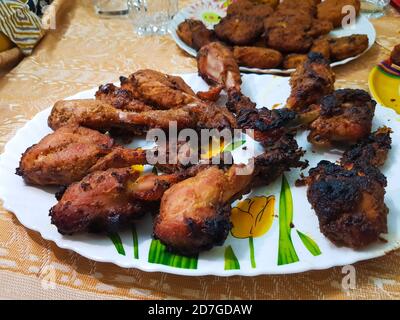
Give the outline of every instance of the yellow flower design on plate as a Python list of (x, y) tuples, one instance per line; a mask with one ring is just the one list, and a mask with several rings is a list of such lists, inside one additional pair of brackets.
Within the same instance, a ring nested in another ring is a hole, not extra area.
[(237, 238), (259, 237), (268, 232), (272, 225), (274, 214), (275, 200), (274, 196), (259, 196), (241, 201), (237, 206), (232, 209), (231, 216), (233, 227), (231, 231), (232, 235)]
[(248, 238), (249, 242), (250, 260), (252, 268), (256, 268), (255, 251), (253, 238), (261, 236), (268, 232), (272, 225), (274, 216), (275, 200), (275, 196), (257, 196), (255, 197), (246, 199), (242, 201), (235, 207), (231, 210), (231, 220), (233, 227), (231, 233), (234, 237), (242, 239)]

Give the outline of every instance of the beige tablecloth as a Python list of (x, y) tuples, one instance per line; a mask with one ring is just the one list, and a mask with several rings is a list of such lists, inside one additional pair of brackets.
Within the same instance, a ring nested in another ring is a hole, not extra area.
[[(162, 298), (245, 298), (249, 299), (322, 298), (347, 299), (366, 298), (400, 298), (400, 251), (393, 252), (382, 258), (356, 264), (356, 289), (346, 290), (341, 286), (343, 276), (341, 268), (283, 276), (233, 277), (183, 277), (159, 273), (147, 273), (132, 269), (123, 269), (113, 265), (91, 261), (73, 252), (60, 249), (53, 243), (43, 240), (38, 233), (26, 229), (19, 223), (13, 214), (0, 207), (0, 298), (134, 298), (139, 299)], [(140, 68), (150, 68), (171, 73), (196, 72), (195, 60), (182, 52), (168, 36), (139, 38), (133, 33), (130, 20), (103, 20), (94, 15), (91, 0), (65, 0), (56, 20), (56, 29), (49, 32), (36, 49), (33, 55), (27, 58), (0, 80), (0, 153), (6, 143), (25, 122), (32, 118), (35, 113), (51, 105), (57, 100), (110, 81), (116, 81), (120, 75), (126, 75)], [(336, 68), (338, 87), (354, 87), (367, 88), (367, 78), (370, 68), (387, 56), (391, 47), (400, 40), (400, 17), (392, 9), (387, 16), (373, 22), (378, 35), (377, 42), (370, 51), (361, 58), (347, 65)], [(54, 270), (55, 286), (48, 282), (49, 270)], [(180, 1), (181, 7), (190, 1)]]

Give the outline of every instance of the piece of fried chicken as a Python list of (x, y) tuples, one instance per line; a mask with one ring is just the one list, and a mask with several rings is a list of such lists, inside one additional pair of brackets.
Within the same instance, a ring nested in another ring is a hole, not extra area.
[[(341, 26), (344, 18), (349, 15), (349, 10), (345, 7), (351, 7), (354, 11), (357, 17), (360, 11), (360, 0), (326, 0), (317, 5), (317, 14), (318, 20), (331, 22), (335, 28)], [(349, 21), (345, 21), (346, 24)]]
[(367, 138), (360, 141), (343, 155), (339, 165), (326, 161), (321, 161), (316, 168), (310, 170), (309, 176), (303, 180), (308, 186), (307, 197), (318, 217), (321, 231), (328, 239), (338, 246), (345, 246), (357, 249), (364, 247), (378, 240), (381, 234), (387, 232), (387, 219), (388, 209), (384, 202), (385, 188), (387, 184), (385, 176), (377, 168), (385, 163), (391, 143), (391, 129), (383, 126)]
[(216, 40), (216, 37), (214, 31), (207, 28), (202, 21), (198, 20), (190, 19), (186, 19), (185, 21), (181, 22), (178, 26), (176, 31), (181, 40), (194, 49), (198, 50), (203, 46), (207, 44)]
[(160, 200), (164, 192), (172, 185), (198, 172), (192, 169), (174, 174), (162, 175), (147, 174), (139, 177), (140, 173), (128, 167), (129, 168), (112, 169), (94, 172), (84, 177), (81, 181), (71, 184), (60, 197), (58, 202), (50, 211), (51, 220), (61, 234), (71, 234), (85, 232), (113, 232), (123, 226), (129, 225), (140, 218), (145, 214), (156, 211)]
[(26, 182), (30, 184), (45, 186), (46, 185), (68, 185), (73, 182), (81, 180), (89, 172), (100, 169), (118, 168), (136, 164), (146, 164), (146, 156), (145, 151), (139, 149), (135, 150), (117, 146), (112, 138), (97, 131), (82, 127), (68, 126), (59, 129), (43, 138), (40, 142), (27, 149), (21, 158), (17, 174), (21, 175)]
[[(244, 96), (241, 92), (241, 76), (238, 64), (232, 52), (229, 48), (218, 42), (214, 42), (204, 47), (198, 52), (197, 61), (199, 74), (209, 85), (213, 86), (209, 92), (213, 94), (218, 93), (223, 89), (228, 93), (228, 101), (226, 106), (231, 112), (238, 113), (240, 109), (255, 108), (256, 104), (251, 101), (248, 97)], [(209, 95), (209, 93), (201, 93), (201, 95)]]
[(220, 87), (226, 90), (233, 89), (240, 91), (241, 79), (240, 70), (231, 50), (220, 42), (214, 42), (202, 47), (199, 51), (197, 57), (197, 65), (199, 74), (209, 85), (213, 86)]
[(324, 147), (331, 146), (336, 143), (343, 144), (354, 144), (359, 140), (367, 137), (371, 131), (372, 121), (374, 115), (376, 103), (366, 91), (358, 89), (340, 89), (329, 95), (324, 96), (318, 106), (321, 115), (313, 122), (309, 126), (310, 132), (307, 140), (314, 145)]
[(235, 46), (233, 51), (234, 57), (239, 65), (251, 68), (257, 68), (264, 69), (277, 68), (282, 62), (283, 58), (282, 54), (278, 51), (272, 49), (257, 47), (241, 47)]
[(356, 56), (362, 53), (368, 48), (369, 44), (368, 36), (364, 34), (355, 34), (343, 37), (335, 38), (329, 38), (330, 53), (332, 61), (336, 61), (343, 60), (347, 58)]
[(264, 153), (255, 158), (253, 163), (248, 165), (238, 164), (233, 165), (228, 169), (220, 168), (213, 166), (201, 172), (195, 176), (179, 183), (167, 190), (161, 200), (160, 211), (154, 222), (154, 236), (167, 246), (172, 251), (187, 255), (192, 255), (211, 248), (216, 245), (221, 245), (225, 240), (231, 228), (230, 219), (231, 203), (251, 190), (252, 186), (269, 184), (284, 172), (294, 167), (303, 167), (304, 163), (299, 160), (304, 153), (299, 149), (295, 140), (289, 136), (284, 136), (279, 140), (269, 144)]
[(341, 159), (341, 163), (344, 167), (349, 168), (355, 166), (359, 166), (363, 167), (370, 166), (380, 167), (383, 166), (387, 159), (389, 152), (391, 148), (392, 140), (391, 136), (392, 130), (387, 127), (381, 127), (376, 131), (372, 133), (366, 138), (359, 141), (348, 150), (344, 153)]
[(200, 100), (178, 108), (166, 110), (153, 110), (141, 112), (132, 112), (120, 110), (104, 102), (97, 100), (79, 99), (81, 100), (74, 100), (58, 101), (54, 106), (48, 119), (48, 126), (54, 130), (67, 125), (83, 126), (103, 132), (109, 131), (113, 129), (119, 129), (125, 132), (137, 135), (142, 135), (152, 128), (168, 129), (171, 122), (175, 121), (178, 129), (191, 128), (195, 129), (208, 128), (236, 128), (236, 121), (232, 114), (224, 107), (209, 103)]
[(307, 111), (308, 107), (313, 104), (318, 103), (322, 97), (333, 92), (334, 90), (335, 75), (329, 64), (320, 53), (310, 52), (308, 55), (308, 59), (302, 64), (298, 66), (296, 70), (292, 75), (290, 81), (291, 89), (291, 93), (287, 101), (287, 107), (298, 112), (303, 112)]

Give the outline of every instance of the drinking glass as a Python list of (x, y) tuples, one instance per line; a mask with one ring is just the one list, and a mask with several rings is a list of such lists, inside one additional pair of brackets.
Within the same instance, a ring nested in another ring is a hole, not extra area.
[(102, 17), (113, 17), (124, 16), (128, 15), (129, 10), (128, 5), (128, 0), (93, 0), (95, 10), (96, 14), (97, 14)]
[(390, 1), (391, 0), (362, 0), (361, 3), (361, 10), (367, 17), (372, 18), (378, 18), (384, 15), (385, 15), (385, 10), (388, 5), (389, 5)]
[(133, 23), (135, 31), (140, 35), (166, 34), (168, 31), (168, 26), (171, 20), (178, 10), (178, 0), (128, 0), (129, 10), (129, 15)]

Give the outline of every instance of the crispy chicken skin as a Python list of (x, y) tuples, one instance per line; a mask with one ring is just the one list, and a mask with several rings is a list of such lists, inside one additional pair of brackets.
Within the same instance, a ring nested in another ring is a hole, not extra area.
[(168, 188), (173, 184), (187, 177), (191, 172), (157, 176), (150, 174), (139, 177), (139, 173), (129, 168), (109, 169), (105, 171), (96, 171), (86, 176), (79, 182), (74, 183), (67, 188), (57, 203), (50, 211), (51, 221), (57, 227), (59, 232), (63, 234), (71, 234), (83, 232), (113, 232), (122, 226), (127, 225), (140, 218), (145, 214), (157, 210), (157, 203)]
[(63, 126), (70, 125), (82, 126), (105, 132), (115, 128), (124, 130), (137, 135), (142, 135), (150, 128), (158, 128), (167, 129), (169, 125), (170, 121), (177, 121), (178, 128), (195, 127), (195, 123), (189, 112), (182, 109), (160, 110), (155, 110), (140, 112), (130, 112), (117, 109), (108, 104), (98, 100), (91, 100), (81, 99), (79, 100), (74, 100), (58, 101), (54, 106), (48, 120), (49, 127), (55, 130)]
[(352, 6), (355, 10), (356, 15), (358, 15), (360, 11), (360, 0), (326, 0), (322, 2), (317, 6), (317, 16), (319, 20), (324, 21), (330, 21), (335, 28), (341, 26), (344, 17), (350, 13), (346, 10), (342, 11), (344, 6)]
[(129, 111), (139, 112), (152, 110), (153, 108), (141, 101), (134, 98), (132, 94), (129, 90), (123, 89), (116, 87), (114, 84), (110, 83), (109, 84), (101, 85), (95, 95), (96, 99), (109, 104), (118, 109)]
[(256, 47), (241, 47), (235, 46), (233, 52), (235, 58), (239, 65), (252, 68), (258, 68), (263, 69), (276, 68), (281, 64), (283, 59), (282, 54), (278, 51), (272, 49)]
[(81, 127), (64, 127), (44, 137), (39, 143), (27, 149), (21, 158), (17, 174), (21, 175), (26, 182), (30, 184), (41, 185), (67, 185), (84, 177), (89, 169), (102, 157), (109, 153), (112, 149), (114, 142), (111, 138), (96, 131)]
[(364, 167), (369, 166), (373, 166), (378, 167), (383, 166), (387, 159), (390, 148), (391, 150), (391, 145), (392, 141), (391, 136), (392, 130), (387, 127), (381, 127), (376, 131), (370, 134), (367, 138), (360, 140), (357, 144), (353, 146), (343, 154), (341, 161), (342, 165), (347, 168), (353, 167), (354, 165)]
[(89, 231), (96, 232), (105, 230), (112, 232), (120, 225), (130, 223), (142, 216), (145, 212), (146, 206), (144, 202), (138, 201), (133, 201), (127, 189), (127, 185), (129, 181), (135, 181), (140, 174), (127, 168), (121, 169), (110, 169), (106, 171), (99, 171), (88, 175), (81, 181), (75, 183), (68, 187), (60, 200), (50, 211), (51, 221), (57, 228), (60, 233), (65, 234), (70, 234)]
[(195, 49), (195, 50), (199, 50), (203, 46), (207, 44), (216, 40), (215, 34), (213, 30), (209, 30), (202, 21), (191, 19), (187, 19), (178, 25), (177, 31), (176, 31), (181, 40), (191, 47)]
[(341, 60), (358, 55), (365, 51), (368, 48), (369, 42), (367, 35), (361, 34), (352, 34), (354, 35), (343, 37), (337, 38), (333, 38), (329, 39), (330, 51), (332, 60), (335, 61)]
[(237, 165), (233, 165), (227, 172), (217, 167), (212, 167), (201, 172), (196, 176), (183, 181), (171, 187), (164, 195), (161, 202), (159, 215), (155, 218), (154, 227), (154, 236), (162, 242), (171, 250), (187, 255), (192, 255), (204, 250), (210, 249), (215, 245), (221, 245), (225, 240), (231, 228), (230, 217), (231, 203), (236, 196), (242, 194), (244, 190), (247, 190), (253, 177), (249, 175), (239, 175), (236, 173)]
[(321, 98), (327, 94), (332, 93), (334, 89), (335, 75), (328, 62), (318, 53), (312, 52), (308, 54), (308, 59), (301, 65), (300, 65), (292, 75), (290, 80), (291, 90), (291, 94), (287, 101), (287, 107), (299, 112), (305, 112), (311, 104), (318, 103)]
[(344, 246), (358, 249), (366, 246), (378, 240), (381, 233), (387, 233), (387, 219), (388, 209), (384, 202), (385, 188), (387, 183), (384, 175), (375, 167), (355, 167), (347, 169), (339, 165), (334, 164), (327, 161), (321, 161), (316, 168), (310, 170), (310, 176), (306, 178), (308, 187), (307, 195), (308, 199), (316, 213), (318, 218), (321, 232), (331, 241), (338, 246)]
[(148, 69), (143, 69), (132, 74), (127, 78), (121, 76), (121, 87), (125, 90), (130, 91), (133, 97), (142, 101), (152, 106), (156, 109), (167, 109), (180, 107), (196, 100), (196, 96), (192, 89), (187, 85), (181, 77), (166, 74), (156, 71)]
[(219, 42), (213, 42), (200, 49), (197, 55), (197, 64), (199, 75), (210, 85), (222, 87), (227, 90), (234, 88), (235, 90), (240, 91), (241, 79), (239, 68), (230, 49)]
[(320, 115), (310, 126), (310, 133), (308, 137), (309, 142), (317, 146), (326, 147), (336, 143), (347, 144), (354, 144), (359, 140), (367, 137), (371, 131), (372, 121), (374, 115), (376, 103), (367, 92), (359, 89), (341, 89), (335, 91), (333, 94), (322, 97), (320, 105)]
[(260, 37), (263, 32), (263, 19), (258, 17), (243, 15), (228, 15), (220, 20), (220, 22), (216, 25), (214, 27), (215, 32), (219, 40), (230, 43), (236, 45), (248, 45), (256, 41)]
[(68, 185), (83, 178), (89, 172), (101, 169), (105, 170), (109, 168), (118, 168), (125, 167), (136, 164), (146, 164), (146, 151), (130, 149), (114, 145), (114, 141), (109, 136), (102, 134), (97, 131), (81, 127), (70, 127), (66, 126), (59, 129), (43, 138), (40, 142), (27, 149), (21, 158), (19, 168), (17, 168), (17, 174), (21, 175), (26, 182), (30, 184), (45, 186), (46, 185)]
[(236, 128), (236, 123), (235, 118), (225, 107), (221, 107), (215, 104), (204, 102), (200, 100), (179, 108), (167, 110), (155, 110), (140, 112), (128, 112), (117, 109), (106, 103), (95, 100), (76, 100), (60, 101), (55, 104), (49, 117), (48, 122), (49, 126), (54, 130), (67, 125), (71, 125), (82, 126), (105, 132), (115, 128), (137, 135), (142, 135), (152, 128), (168, 129), (171, 121), (176, 121), (178, 129), (191, 128), (195, 129), (208, 128)]

